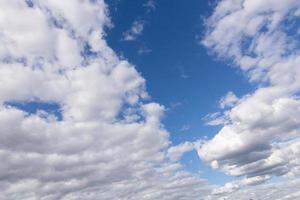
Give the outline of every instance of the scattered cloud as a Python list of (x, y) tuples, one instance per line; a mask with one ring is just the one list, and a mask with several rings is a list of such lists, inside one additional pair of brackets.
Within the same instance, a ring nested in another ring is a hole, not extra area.
[[(300, 110), (299, 92), (300, 88), (300, 69), (298, 65), (300, 60), (299, 43), (295, 33), (285, 27), (295, 26), (295, 21), (299, 19), (300, 2), (295, 0), (284, 1), (280, 2), (272, 0), (261, 1), (245, 0), (222, 0), (217, 5), (213, 13), (206, 21), (207, 31), (201, 43), (218, 57), (232, 60), (248, 77), (250, 81), (258, 85), (257, 90), (238, 99), (234, 94), (229, 92), (220, 102), (220, 107), (227, 109), (222, 116), (213, 116), (218, 121), (227, 120), (223, 127), (212, 139), (205, 142), (196, 149), (201, 159), (229, 175), (240, 177), (250, 177), (255, 180), (265, 177), (284, 176), (295, 177), (300, 174), (299, 146)], [(240, 187), (240, 184), (228, 183), (220, 190), (226, 193), (226, 191), (233, 192)], [(276, 199), (286, 193), (278, 191), (276, 198), (262, 198), (265, 199)], [(236, 199), (233, 195), (227, 199)], [(265, 193), (272, 193), (272, 190)]]
[[(138, 37), (142, 35), (145, 27), (146, 22), (150, 19), (149, 18), (150, 14), (156, 9), (156, 4), (154, 0), (147, 0), (147, 2), (143, 4), (143, 8), (144, 6), (146, 9), (145, 15), (137, 17), (138, 18), (134, 21), (129, 29), (123, 33), (123, 37), (122, 40), (125, 41), (134, 41), (138, 39)], [(143, 54), (147, 54), (151, 52), (152, 50), (146, 47), (142, 47), (138, 50), (138, 54), (142, 55)]]
[(180, 130), (180, 131), (185, 132), (189, 130), (190, 130), (191, 126), (189, 125), (183, 125)]
[(170, 104), (170, 108), (173, 109), (177, 108), (178, 107), (182, 106), (182, 103), (180, 102), (171, 102)]
[[(5, 160), (0, 167), (0, 199), (12, 200), (17, 199), (77, 200), (132, 199), (186, 200), (203, 198), (212, 199), (295, 199), (300, 197), (299, 179), (294, 178), (300, 175), (300, 102), (299, 98), (300, 86), (300, 54), (299, 44), (294, 32), (285, 29), (284, 23), (293, 26), (300, 15), (300, 2), (296, 0), (279, 1), (271, 0), (260, 1), (250, 0), (223, 0), (218, 3), (212, 15), (207, 21), (207, 31), (202, 41), (203, 45), (221, 58), (231, 59), (258, 87), (256, 91), (239, 98), (230, 92), (220, 100), (220, 106), (225, 112), (208, 115), (210, 125), (224, 125), (214, 138), (193, 142), (185, 142), (176, 146), (170, 146), (169, 134), (160, 121), (166, 109), (157, 103), (144, 101), (148, 96), (145, 86), (145, 80), (130, 63), (116, 55), (105, 40), (105, 27), (111, 25), (107, 6), (103, 0), (93, 1), (84, 0), (64, 1), (54, 0), (10, 1), (0, 0), (0, 20), (0, 37), (0, 129), (3, 130), (0, 136), (0, 159)], [(197, 149), (199, 157), (205, 162), (229, 175), (239, 177), (240, 180), (230, 182), (218, 188), (212, 186), (196, 175), (185, 171), (179, 162), (182, 154)], [(124, 35), (124, 40), (129, 41), (135, 40), (142, 34), (145, 22), (137, 19)], [(56, 117), (48, 109), (30, 110), (15, 105), (25, 104), (31, 101), (39, 105), (54, 105), (60, 117)], [(285, 181), (267, 182), (276, 176), (292, 178)], [(156, 4), (150, 0), (148, 7), (154, 9)]]
[(138, 20), (134, 21), (130, 29), (123, 33), (123, 40), (126, 41), (133, 41), (135, 40), (143, 33), (144, 27), (145, 22), (142, 20)]
[(143, 55), (148, 54), (152, 52), (152, 49), (149, 48), (145, 46), (143, 46), (141, 47), (140, 48), (138, 51), (138, 54), (141, 55)]
[(204, 117), (202, 119), (205, 123), (207, 125), (212, 126), (223, 125), (229, 123), (228, 118), (226, 115), (220, 112), (216, 112), (214, 113), (210, 113), (208, 114)]
[(170, 160), (174, 161), (178, 161), (184, 153), (194, 150), (194, 144), (190, 142), (186, 142), (179, 144), (180, 145), (170, 147), (168, 150), (168, 156), (170, 159)]
[(183, 67), (179, 67), (180, 77), (183, 79), (187, 79), (191, 77), (186, 73), (186, 72)]
[(156, 8), (156, 4), (154, 0), (149, 0), (144, 4), (145, 5), (143, 6), (147, 8), (147, 12), (150, 12), (155, 10)]
[[(296, 179), (292, 180), (290, 179), (286, 179), (288, 180), (284, 180), (265, 184), (250, 186), (252, 187), (248, 187), (238, 188), (241, 187), (237, 184), (232, 183), (226, 185), (227, 189), (223, 188), (224, 193), (223, 194), (219, 193), (219, 194), (212, 195), (206, 199), (217, 200), (229, 200), (234, 199), (247, 200), (251, 199), (255, 200), (257, 199), (272, 200), (276, 199), (277, 200), (282, 199), (287, 200), (291, 200), (298, 199), (300, 196), (299, 187), (300, 183), (300, 179)], [(233, 187), (233, 191), (229, 192), (231, 187), (232, 189)], [(234, 189), (239, 188), (238, 191)]]
[(236, 192), (237, 191), (241, 189), (243, 189), (243, 187), (250, 186), (258, 185), (264, 183), (269, 180), (270, 180), (270, 176), (266, 175), (262, 175), (264, 176), (259, 176), (247, 178), (237, 181), (229, 182), (224, 185), (224, 186), (214, 189), (215, 190), (211, 193), (214, 195), (219, 196), (225, 194), (225, 195)]
[[(6, 161), (0, 165), (0, 199), (10, 200), (21, 199), (73, 200), (142, 199), (182, 200), (199, 198), (209, 193), (213, 187), (196, 175), (184, 171), (179, 163), (168, 159), (169, 134), (163, 127), (161, 121), (165, 108), (154, 102), (144, 103), (147, 96), (144, 79), (131, 64), (116, 55), (105, 40), (105, 26), (110, 26), (110, 20), (108, 16), (107, 6), (103, 0), (94, 1), (84, 0), (64, 1), (54, 0), (10, 1), (0, 0), (0, 20), (0, 35), (0, 127), (2, 131), (0, 137), (0, 160)], [(143, 30), (143, 23), (136, 22), (129, 33), (136, 38)], [(26, 102), (33, 102), (41, 107), (37, 112), (17, 105), (26, 106)], [(49, 105), (54, 105), (59, 112), (60, 120), (49, 111)]]
[(230, 91), (231, 92), (228, 92), (224, 97), (223, 96), (219, 102), (219, 105), (221, 109), (228, 108), (228, 107), (232, 107), (237, 103), (239, 99), (237, 97), (234, 93)]

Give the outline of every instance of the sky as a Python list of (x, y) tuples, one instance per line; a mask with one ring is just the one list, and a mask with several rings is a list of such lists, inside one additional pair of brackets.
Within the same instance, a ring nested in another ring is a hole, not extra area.
[(300, 99), (300, 71), (298, 65), (300, 58), (299, 38), (300, 34), (300, 2), (296, 0), (279, 1), (275, 0), (208, 0), (204, 1), (156, 0), (73, 0), (69, 1), (51, 0), (0, 0), (0, 161), (0, 199), (11, 200), (19, 199), (30, 200), (155, 200), (237, 200), (262, 199), (266, 200), (283, 199), (292, 200), (300, 198)]
[[(239, 71), (229, 67), (224, 63), (212, 58), (208, 53), (206, 48), (199, 44), (199, 38), (203, 32), (203, 18), (207, 16), (213, 9), (209, 2), (204, 3), (200, 1), (192, 1), (188, 3), (181, 1), (166, 0), (153, 3), (155, 8), (145, 6), (148, 1), (140, 1), (139, 3), (132, 1), (122, 1), (112, 0), (107, 2), (110, 7), (111, 15), (114, 26), (107, 34), (108, 43), (118, 54), (123, 56), (128, 60), (135, 65), (138, 71), (146, 80), (146, 86), (152, 100), (165, 106), (167, 110), (162, 122), (170, 134), (170, 141), (175, 145), (185, 141), (193, 141), (202, 138), (207, 137), (211, 138), (220, 128), (205, 125), (204, 117), (209, 113), (218, 111), (218, 100), (229, 91), (234, 91), (237, 95), (242, 95), (252, 90), (253, 86), (243, 77)], [(194, 172), (211, 170), (198, 159), (196, 151), (186, 154), (186, 167)], [(143, 33), (133, 40), (128, 41), (124, 41), (124, 35), (132, 26), (136, 20), (143, 22), (144, 26)], [(218, 173), (217, 179), (215, 175), (210, 172), (202, 175), (204, 177), (213, 176), (212, 183), (221, 184), (230, 178)], [(144, 49), (148, 51), (141, 53)], [(220, 79), (224, 81), (215, 81)]]

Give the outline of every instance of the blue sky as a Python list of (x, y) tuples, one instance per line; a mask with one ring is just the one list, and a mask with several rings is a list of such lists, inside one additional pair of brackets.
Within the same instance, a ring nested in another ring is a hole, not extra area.
[[(241, 73), (238, 69), (230, 68), (226, 63), (217, 61), (213, 55), (209, 55), (207, 50), (200, 43), (201, 32), (203, 32), (203, 18), (211, 12), (212, 8), (209, 4), (209, 2), (191, 1), (188, 4), (184, 2), (167, 0), (156, 2), (156, 9), (148, 14), (144, 5), (147, 1), (141, 1), (138, 3), (130, 1), (113, 1), (108, 1), (110, 6), (112, 20), (114, 27), (108, 31), (107, 39), (109, 44), (118, 54), (123, 56), (136, 66), (137, 70), (141, 73), (146, 80), (147, 89), (153, 100), (162, 104), (170, 109), (166, 114), (164, 121), (166, 127), (172, 135), (172, 141), (176, 144), (184, 141), (206, 136), (210, 137), (217, 132), (215, 128), (205, 126), (202, 119), (207, 114), (218, 110), (218, 102), (221, 97), (225, 95), (228, 91), (232, 91), (240, 96), (250, 91), (253, 87)], [(143, 33), (134, 41), (122, 41), (122, 34), (131, 27), (132, 23), (138, 18), (145, 19), (145, 27)], [(138, 51), (142, 48), (147, 48), (152, 51), (141, 55)], [(184, 126), (190, 127), (189, 130), (181, 131)]]
[[(148, 13), (145, 4), (148, 1), (128, 1), (108, 0), (113, 26), (108, 32), (107, 39), (109, 44), (118, 54), (123, 56), (136, 66), (137, 69), (146, 80), (147, 89), (152, 99), (168, 108), (163, 121), (166, 128), (170, 133), (170, 139), (174, 145), (187, 141), (193, 141), (205, 137), (211, 138), (222, 127), (205, 125), (204, 117), (209, 113), (218, 112), (218, 100), (229, 91), (233, 91), (236, 95), (241, 96), (252, 90), (254, 86), (250, 84), (237, 68), (230, 67), (225, 62), (219, 61), (213, 55), (209, 55), (208, 50), (200, 44), (200, 39), (204, 33), (203, 22), (203, 18), (212, 12), (213, 6), (207, 1), (205, 2), (196, 0), (192, 0), (187, 3), (184, 1), (165, 0), (155, 2), (155, 9)], [(212, 170), (200, 161), (195, 151), (186, 154), (183, 158), (183, 162), (192, 172), (203, 171), (203, 178), (209, 178), (214, 184), (221, 184), (231, 179), (223, 174)], [(131, 26), (136, 19), (141, 19), (145, 21), (145, 26), (142, 34), (133, 41), (126, 41), (122, 40), (123, 35)], [(140, 54), (139, 49), (147, 48), (151, 52)]]

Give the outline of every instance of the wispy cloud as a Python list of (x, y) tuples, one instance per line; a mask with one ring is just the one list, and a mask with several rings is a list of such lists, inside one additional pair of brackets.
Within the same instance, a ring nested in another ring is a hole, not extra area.
[(123, 40), (126, 41), (133, 41), (135, 40), (143, 33), (144, 27), (145, 22), (142, 20), (138, 20), (134, 21), (131, 27), (130, 28), (130, 29), (123, 33)]
[(156, 4), (154, 0), (149, 0), (144, 4), (145, 5), (143, 6), (147, 8), (147, 12), (150, 12), (155, 10), (156, 8)]
[(180, 129), (180, 131), (185, 132), (189, 130), (190, 130), (191, 126), (189, 125), (183, 125)]
[(173, 146), (168, 149), (168, 157), (171, 159), (169, 160), (175, 161), (179, 160), (182, 156), (184, 154), (187, 152), (194, 150), (194, 144), (190, 142), (185, 142), (178, 145), (174, 146)]
[(231, 91), (229, 92), (223, 97), (221, 99), (219, 102), (219, 105), (221, 109), (233, 107), (238, 101), (239, 100), (237, 96)]
[(183, 103), (181, 102), (171, 102), (170, 104), (170, 108), (173, 109), (174, 109), (183, 105)]
[(140, 55), (144, 55), (148, 54), (152, 52), (152, 49), (149, 48), (145, 46), (144, 46), (140, 47), (140, 49), (138, 51), (139, 56)]
[(206, 123), (204, 124), (212, 126), (223, 125), (229, 123), (228, 118), (225, 113), (220, 112), (216, 112), (214, 113), (210, 113), (208, 114), (204, 117), (201, 119)]
[(183, 79), (187, 79), (191, 77), (187, 74), (187, 73), (183, 67), (179, 67), (179, 69), (180, 77)]
[[(129, 29), (123, 33), (123, 37), (122, 40), (125, 41), (134, 41), (138, 39), (138, 37), (142, 35), (145, 27), (145, 24), (151, 13), (153, 11), (156, 9), (156, 4), (154, 0), (148, 0), (147, 2), (143, 4), (143, 8), (144, 6), (146, 9), (146, 11), (143, 16), (140, 16), (134, 21)], [(145, 53), (149, 53), (149, 49), (146, 49), (140, 48), (139, 52), (137, 53), (141, 54)]]

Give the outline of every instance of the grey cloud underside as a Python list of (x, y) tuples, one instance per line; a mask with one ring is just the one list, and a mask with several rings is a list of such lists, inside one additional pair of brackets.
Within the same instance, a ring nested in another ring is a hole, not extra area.
[[(163, 127), (160, 120), (164, 110), (163, 106), (155, 103), (144, 103), (148, 96), (145, 90), (145, 81), (130, 63), (120, 59), (106, 43), (103, 28), (110, 25), (106, 3), (102, 0), (94, 1), (84, 0), (64, 1), (56, 0), (30, 1), (14, 0), (8, 1), (0, 0), (0, 105), (0, 184), (0, 199), (11, 200), (19, 199), (60, 200), (154, 199), (171, 200), (185, 200), (196, 199), (209, 193), (212, 187), (198, 176), (184, 171), (179, 163), (169, 161), (166, 150), (169, 144), (168, 133)], [(33, 101), (58, 105), (62, 116), (59, 120), (53, 113), (41, 110), (31, 114), (7, 102), (19, 102), (24, 103)]]
[[(230, 175), (245, 177), (245, 182), (251, 178), (257, 178), (279, 176), (297, 177), (300, 173), (300, 128), (300, 102), (299, 98), (300, 84), (300, 71), (299, 64), (300, 58), (298, 37), (299, 32), (295, 31), (299, 28), (296, 23), (300, 16), (300, 2), (296, 0), (281, 1), (271, 0), (262, 1), (256, 0), (224, 0), (219, 2), (212, 15), (207, 21), (207, 32), (203, 39), (202, 44), (210, 49), (211, 53), (222, 59), (229, 59), (247, 75), (250, 81), (259, 86), (255, 91), (238, 99), (228, 96), (221, 100), (221, 108), (225, 109), (223, 116), (216, 115), (215, 119), (211, 116), (207, 116), (213, 120), (207, 124), (223, 123), (223, 127), (213, 139), (206, 141), (197, 148), (199, 156), (213, 167), (217, 168)], [(231, 192), (240, 189), (244, 184), (235, 182), (223, 187), (218, 191)], [(225, 108), (228, 103), (233, 107)], [(280, 197), (280, 190), (275, 199)], [(235, 199), (232, 195), (229, 199)]]

